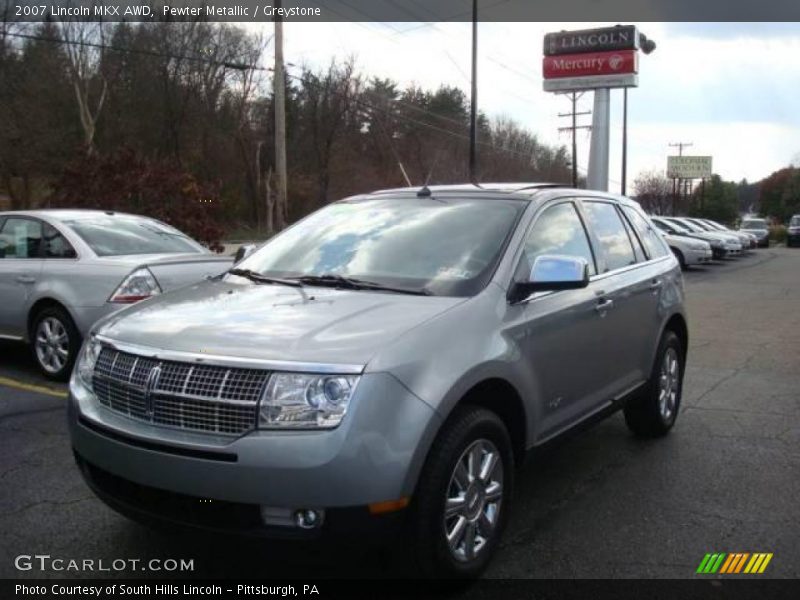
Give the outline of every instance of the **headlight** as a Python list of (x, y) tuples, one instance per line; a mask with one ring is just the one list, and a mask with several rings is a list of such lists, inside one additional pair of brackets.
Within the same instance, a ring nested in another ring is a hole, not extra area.
[(333, 375), (290, 373), (274, 373), (270, 379), (259, 406), (259, 427), (268, 429), (285, 428), (317, 428), (326, 429), (338, 426), (346, 412), (355, 387), (360, 377), (352, 375)]
[(109, 302), (127, 304), (137, 302), (161, 293), (160, 286), (151, 271), (146, 268), (140, 268), (128, 275), (119, 286), (109, 299)]
[(99, 356), (103, 346), (91, 335), (85, 342), (81, 350), (77, 363), (77, 373), (82, 382), (91, 389), (92, 386), (92, 379), (94, 370)]

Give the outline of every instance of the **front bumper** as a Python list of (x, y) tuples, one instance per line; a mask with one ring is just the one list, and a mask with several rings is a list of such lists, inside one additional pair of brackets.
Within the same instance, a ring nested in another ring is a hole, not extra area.
[(712, 258), (715, 260), (722, 260), (728, 257), (729, 253), (724, 247), (720, 246), (712, 246)]
[(713, 253), (710, 247), (707, 247), (703, 249), (697, 249), (689, 248), (684, 251), (684, 258), (687, 265), (696, 265), (709, 263), (713, 258)]
[(795, 232), (787, 232), (787, 245), (792, 246), (800, 245), (800, 231)]
[(195, 502), (226, 507), (232, 522), (214, 529), (241, 530), (244, 526), (263, 532), (267, 530), (258, 520), (260, 506), (289, 509), (365, 509), (369, 504), (410, 497), (427, 450), (441, 422), (437, 413), (389, 374), (367, 374), (362, 377), (345, 418), (337, 429), (322, 431), (253, 431), (236, 439), (171, 429), (131, 419), (99, 405), (88, 390), (74, 378), (70, 386), (68, 417), (72, 445), (85, 479), (101, 498), (125, 515), (135, 512), (161, 520), (190, 524), (185, 517), (193, 513), (185, 508)]

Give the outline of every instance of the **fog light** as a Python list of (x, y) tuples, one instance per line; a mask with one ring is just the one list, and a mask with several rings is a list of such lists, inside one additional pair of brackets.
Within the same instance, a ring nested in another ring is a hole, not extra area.
[(320, 527), (324, 520), (324, 510), (312, 509), (295, 509), (265, 506), (261, 506), (260, 509), (262, 521), (265, 525), (289, 528), (314, 529)]
[(294, 516), (295, 526), (305, 529), (313, 529), (320, 526), (322, 523), (324, 512), (311, 509), (300, 509), (295, 512)]

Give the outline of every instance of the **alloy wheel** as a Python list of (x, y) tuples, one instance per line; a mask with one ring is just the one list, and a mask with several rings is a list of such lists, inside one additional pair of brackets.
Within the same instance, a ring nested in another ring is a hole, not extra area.
[(38, 324), (34, 343), (37, 358), (43, 369), (49, 373), (54, 374), (63, 370), (69, 359), (69, 337), (65, 326), (60, 320), (54, 317), (47, 317)]
[(659, 380), (659, 411), (662, 419), (666, 424), (671, 420), (675, 412), (680, 384), (680, 372), (678, 355), (675, 348), (669, 347), (665, 353), (662, 362)]
[(484, 549), (497, 530), (503, 496), (503, 478), (504, 468), (501, 455), (497, 447), (489, 440), (479, 439), (470, 444), (460, 457), (451, 475), (449, 484), (447, 488), (444, 517), (444, 532), (449, 550), (453, 557), (460, 562), (466, 562), (475, 559)]

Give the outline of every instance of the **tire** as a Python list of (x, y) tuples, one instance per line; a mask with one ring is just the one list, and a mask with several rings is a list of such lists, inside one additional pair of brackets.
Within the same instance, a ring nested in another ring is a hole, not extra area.
[(68, 381), (81, 344), (81, 336), (69, 314), (62, 308), (58, 306), (50, 306), (37, 313), (33, 320), (30, 333), (31, 346), (33, 357), (40, 371), (46, 378), (57, 381)]
[(678, 248), (673, 248), (672, 250), (678, 261), (682, 271), (687, 271), (687, 265), (683, 254)]
[[(411, 541), (418, 572), (427, 577), (465, 580), (477, 577), (487, 566), (496, 550), (509, 513), (514, 473), (512, 446), (508, 432), (500, 418), (488, 410), (473, 406), (464, 406), (456, 409), (442, 428), (430, 451), (418, 483), (411, 513)], [(469, 465), (480, 463), (483, 468), (490, 463), (489, 452), (495, 457), (494, 467), (482, 478), (477, 467), (473, 472)], [(462, 497), (461, 509), (452, 508), (453, 514), (445, 518), (446, 501)], [(447, 537), (448, 532), (457, 534), (451, 547)], [(472, 452), (482, 455), (481, 461), (469, 458)], [(465, 481), (466, 490), (458, 482)]]
[(627, 403), (624, 410), (625, 421), (630, 430), (638, 437), (650, 438), (663, 436), (668, 433), (674, 424), (680, 408), (683, 378), (685, 367), (685, 352), (679, 339), (674, 332), (667, 330), (661, 338), (650, 378), (642, 391)]

